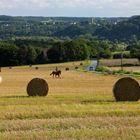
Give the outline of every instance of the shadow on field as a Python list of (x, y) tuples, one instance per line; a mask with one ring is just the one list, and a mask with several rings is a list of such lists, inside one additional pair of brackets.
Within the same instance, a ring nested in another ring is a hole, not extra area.
[(81, 104), (85, 104), (98, 103), (111, 103), (116, 101), (114, 100), (99, 100), (95, 99), (97, 100), (85, 100), (81, 101)]
[(0, 98), (29, 98), (29, 96), (1, 96)]

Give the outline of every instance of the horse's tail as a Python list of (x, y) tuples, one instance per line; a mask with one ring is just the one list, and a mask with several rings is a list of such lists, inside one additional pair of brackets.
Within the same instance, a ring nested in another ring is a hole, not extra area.
[(50, 75), (54, 74), (52, 73), (54, 72), (50, 73)]

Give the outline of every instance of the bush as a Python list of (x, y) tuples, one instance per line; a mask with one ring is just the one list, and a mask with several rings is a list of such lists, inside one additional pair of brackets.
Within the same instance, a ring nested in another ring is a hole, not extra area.
[(110, 69), (106, 67), (102, 66), (98, 66), (96, 69), (96, 71), (103, 72), (105, 72), (109, 73), (110, 71)]

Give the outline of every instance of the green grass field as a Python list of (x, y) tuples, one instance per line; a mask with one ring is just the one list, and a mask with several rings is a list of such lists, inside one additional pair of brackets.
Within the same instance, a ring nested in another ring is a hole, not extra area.
[[(86, 139), (95, 140), (140, 140), (140, 102), (115, 102), (112, 92), (112, 88), (115, 82), (122, 77), (118, 76), (110, 76), (93, 73), (83, 72), (73, 70), (75, 66), (79, 66), (80, 62), (75, 62), (73, 63), (69, 63), (46, 65), (41, 65), (37, 71), (34, 67), (23, 66), (23, 67), (3, 68), (0, 74), (3, 78), (3, 81), (0, 85), (0, 140), (52, 140), (56, 139), (67, 140), (76, 140), (74, 139), (83, 140), (88, 140)], [(37, 77), (41, 77), (48, 81), (49, 87), (49, 93), (47, 97), (28, 97), (26, 91), (26, 87), (28, 83), (31, 79)], [(57, 79), (50, 77), (51, 70), (53, 70), (57, 65), (62, 71), (62, 75), (61, 79)], [(65, 71), (66, 66), (70, 68), (70, 71)], [(140, 78), (136, 79), (140, 82)]]

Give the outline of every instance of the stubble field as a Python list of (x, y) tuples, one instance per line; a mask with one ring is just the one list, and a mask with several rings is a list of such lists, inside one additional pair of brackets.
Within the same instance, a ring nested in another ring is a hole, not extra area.
[[(76, 139), (80, 139), (87, 140), (85, 139), (102, 140), (136, 140), (140, 139), (140, 102), (115, 102), (112, 92), (113, 85), (121, 77), (119, 76), (103, 75), (99, 74), (76, 71), (74, 69), (75, 66), (79, 65), (79, 62), (72, 63), (66, 63), (55, 65), (56, 64), (48, 65), (41, 65), (37, 71), (34, 67), (23, 66), (23, 67), (3, 68), (0, 74), (3, 78), (3, 81), (0, 85), (0, 140), (36, 140), (59, 139), (63, 140)], [(28, 97), (26, 91), (26, 87), (28, 83), (31, 79), (36, 77), (40, 77), (48, 81), (49, 87), (49, 93), (47, 97)], [(62, 70), (62, 74), (61, 79), (57, 78), (57, 79), (50, 77), (50, 72), (57, 67)], [(70, 71), (65, 71), (66, 66), (70, 68)], [(136, 79), (140, 82), (139, 78)]]

